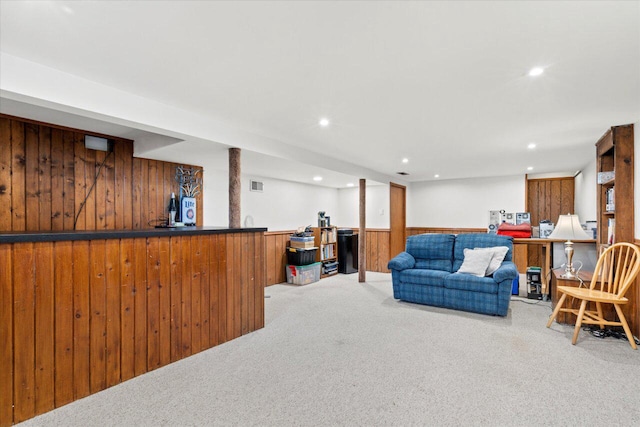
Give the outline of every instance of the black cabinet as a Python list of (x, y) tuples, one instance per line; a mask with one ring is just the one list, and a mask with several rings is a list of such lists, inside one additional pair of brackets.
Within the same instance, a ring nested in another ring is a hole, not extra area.
[(358, 272), (358, 235), (353, 233), (353, 229), (338, 229), (338, 269), (339, 273), (348, 274)]

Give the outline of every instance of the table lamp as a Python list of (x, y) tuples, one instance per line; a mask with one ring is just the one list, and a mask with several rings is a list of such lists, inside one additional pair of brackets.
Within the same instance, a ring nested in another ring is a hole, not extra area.
[(567, 240), (564, 244), (565, 248), (566, 261), (564, 274), (560, 277), (571, 279), (577, 278), (577, 275), (573, 266), (572, 260), (574, 251), (572, 240), (586, 240), (591, 239), (582, 228), (578, 215), (567, 213), (569, 214), (559, 216), (556, 226), (553, 231), (549, 236), (550, 239)]

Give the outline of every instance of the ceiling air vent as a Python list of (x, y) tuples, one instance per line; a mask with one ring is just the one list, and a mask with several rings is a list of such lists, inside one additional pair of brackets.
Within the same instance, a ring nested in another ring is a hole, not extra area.
[(250, 191), (261, 192), (263, 192), (263, 182), (256, 181), (250, 180)]
[(406, 176), (410, 174), (406, 172), (397, 172), (398, 175)]

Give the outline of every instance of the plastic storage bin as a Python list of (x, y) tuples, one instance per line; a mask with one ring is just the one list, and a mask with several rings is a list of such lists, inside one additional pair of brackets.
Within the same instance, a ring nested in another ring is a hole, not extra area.
[(287, 251), (287, 260), (288, 264), (296, 266), (302, 266), (314, 263), (316, 259), (317, 247), (306, 249), (292, 247), (288, 247), (286, 253)]
[(302, 248), (307, 249), (314, 248), (314, 237), (312, 236), (307, 237), (291, 236), (290, 239), (290, 246), (294, 248)]
[(287, 283), (298, 285), (304, 285), (316, 282), (320, 280), (320, 275), (321, 263), (317, 262), (309, 265), (304, 266), (286, 265), (286, 269)]

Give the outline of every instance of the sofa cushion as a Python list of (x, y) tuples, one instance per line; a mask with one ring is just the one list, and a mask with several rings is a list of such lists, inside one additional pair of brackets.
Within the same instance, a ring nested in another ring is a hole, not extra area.
[(504, 261), (512, 261), (512, 238), (508, 236), (502, 236), (490, 234), (478, 233), (474, 233), (472, 234), (460, 234), (455, 239), (453, 269), (452, 271), (457, 271), (463, 263), (464, 257), (464, 249), (467, 248), (471, 249), (504, 246), (510, 248), (505, 256)]
[(455, 237), (454, 235), (446, 234), (422, 234), (411, 236), (407, 240), (406, 251), (414, 257), (416, 261), (415, 268), (437, 270), (452, 272), (452, 259)]
[(444, 287), (444, 278), (451, 274), (447, 271), (419, 269), (415, 268), (413, 269), (404, 270), (400, 272), (400, 279), (402, 283), (407, 283), (425, 286), (431, 286)]
[(444, 278), (444, 284), (445, 288), (485, 293), (498, 294), (498, 284), (490, 277), (478, 277), (467, 274), (453, 273)]
[(484, 277), (486, 272), (489, 267), (493, 257), (493, 251), (488, 251), (484, 249), (473, 250), (475, 249), (464, 248), (464, 260), (457, 272), (463, 274), (470, 274), (479, 277)]

